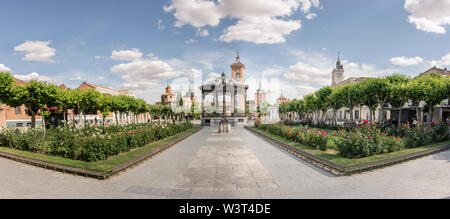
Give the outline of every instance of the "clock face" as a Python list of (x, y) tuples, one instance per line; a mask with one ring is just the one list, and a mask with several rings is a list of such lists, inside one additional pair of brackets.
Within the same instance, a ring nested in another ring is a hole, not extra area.
[(339, 73), (337, 75), (338, 78), (342, 77), (342, 75), (343, 74)]

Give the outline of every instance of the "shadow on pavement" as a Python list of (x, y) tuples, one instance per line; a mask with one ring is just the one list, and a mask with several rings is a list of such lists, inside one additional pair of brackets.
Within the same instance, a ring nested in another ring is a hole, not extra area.
[(437, 154), (432, 155), (432, 159), (435, 160), (443, 160), (449, 162), (450, 162), (450, 150), (445, 150), (447, 151), (443, 151)]

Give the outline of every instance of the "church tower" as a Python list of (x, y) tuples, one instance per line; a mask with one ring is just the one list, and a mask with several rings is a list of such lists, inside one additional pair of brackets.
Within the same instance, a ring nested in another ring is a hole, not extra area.
[(236, 62), (231, 65), (231, 71), (232, 77), (233, 79), (241, 82), (245, 82), (245, 72), (244, 74), (245, 69), (245, 65), (240, 62), (239, 50), (238, 52), (237, 50)]
[(332, 87), (334, 87), (338, 84), (344, 80), (344, 69), (342, 63), (341, 65), (340, 56), (340, 51), (338, 54), (338, 59), (336, 63), (336, 67), (333, 69), (332, 74)]

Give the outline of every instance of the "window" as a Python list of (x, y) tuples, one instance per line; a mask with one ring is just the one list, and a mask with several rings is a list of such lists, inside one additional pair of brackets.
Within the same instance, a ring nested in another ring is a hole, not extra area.
[(19, 106), (17, 107), (15, 107), (14, 112), (15, 110), (15, 114), (21, 114), (21, 107)]
[(344, 111), (344, 120), (348, 119), (347, 118), (347, 111)]
[(18, 128), (23, 127), (23, 124), (21, 123), (17, 123), (16, 126)]
[(355, 113), (355, 120), (359, 120), (359, 110), (356, 110)]
[(339, 119), (342, 119), (342, 111), (339, 111)]

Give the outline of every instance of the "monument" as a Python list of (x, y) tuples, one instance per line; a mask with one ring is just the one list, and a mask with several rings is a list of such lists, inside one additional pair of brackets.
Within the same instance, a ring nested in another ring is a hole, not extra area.
[[(226, 133), (230, 132), (232, 126), (235, 126), (241, 124), (245, 124), (247, 120), (246, 112), (247, 106), (247, 92), (249, 87), (244, 82), (244, 72), (245, 66), (241, 63), (240, 63), (239, 54), (236, 58), (236, 62), (231, 66), (232, 70), (231, 77), (227, 77), (225, 73), (222, 73), (221, 76), (211, 81), (204, 84), (200, 87), (202, 94), (201, 104), (202, 112), (202, 126), (218, 126), (221, 133)], [(205, 99), (212, 96), (212, 100), (208, 101)], [(223, 100), (219, 101), (220, 97)]]

